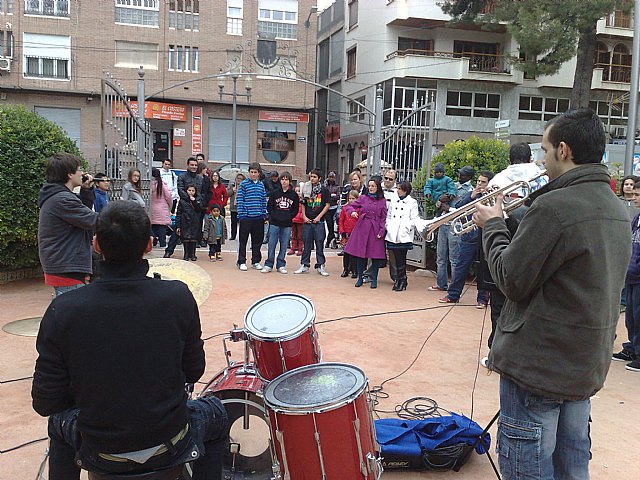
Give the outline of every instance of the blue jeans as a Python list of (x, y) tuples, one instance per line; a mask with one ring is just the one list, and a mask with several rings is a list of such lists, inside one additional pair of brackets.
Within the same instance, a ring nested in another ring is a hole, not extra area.
[(497, 449), (502, 480), (585, 480), (589, 478), (588, 467), (591, 456), (590, 451), (591, 442), (589, 434), (590, 408), (590, 400), (574, 401), (549, 399), (532, 394), (504, 376), (500, 378), (500, 417), (498, 427)]
[(152, 231), (154, 238), (157, 238), (159, 246), (162, 248), (165, 248), (167, 243), (166, 238), (167, 225), (154, 224), (152, 227)]
[(312, 247), (315, 246), (316, 258), (315, 269), (325, 264), (326, 259), (325, 258), (323, 249), (326, 235), (325, 224), (323, 220), (317, 223), (303, 224), (302, 234), (303, 244), (303, 250), (301, 260), (301, 264), (310, 268), (311, 253)]
[(273, 268), (274, 264), (275, 252), (278, 242), (280, 246), (276, 264), (276, 268), (284, 267), (287, 264), (285, 259), (291, 232), (291, 227), (282, 227), (270, 224), (269, 226), (268, 239), (268, 257), (264, 264), (267, 267)]
[[(465, 282), (468, 276), (469, 269), (476, 259), (479, 246), (479, 236), (475, 236), (467, 237), (472, 234), (468, 234), (460, 238), (457, 262), (456, 266), (452, 275), (452, 281), (448, 288), (448, 292), (447, 297), (455, 301), (459, 300), (465, 285)], [(489, 299), (488, 291), (478, 289), (477, 294), (477, 303), (487, 304)]]
[(74, 285), (68, 286), (66, 286), (54, 287), (54, 291), (56, 297), (65, 293), (85, 286), (85, 285), (86, 284), (83, 283)]
[(211, 396), (187, 401), (189, 420), (189, 433), (165, 453), (152, 457), (141, 465), (133, 461), (115, 462), (102, 458), (97, 454), (109, 452), (95, 452), (82, 442), (82, 438), (77, 426), (78, 408), (72, 408), (50, 416), (48, 426), (50, 440), (49, 455), (49, 480), (79, 480), (81, 468), (100, 473), (139, 473), (171, 467), (196, 460), (193, 465), (193, 480), (222, 479), (222, 459), (229, 430), (227, 414), (220, 400)]
[(637, 356), (640, 357), (640, 284), (626, 284), (626, 300), (625, 321), (625, 325), (627, 329), (629, 342), (624, 342), (622, 345), (624, 350)]
[(451, 263), (452, 279), (454, 276), (458, 260), (459, 242), (459, 237), (452, 234), (450, 225), (443, 225), (438, 229), (437, 258), (437, 285), (444, 290), (448, 290), (448, 264)]

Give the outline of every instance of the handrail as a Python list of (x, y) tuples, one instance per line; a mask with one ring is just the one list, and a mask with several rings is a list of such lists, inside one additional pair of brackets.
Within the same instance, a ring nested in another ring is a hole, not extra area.
[(431, 57), (459, 59), (466, 58), (470, 59), (469, 71), (477, 71), (497, 73), (503, 73), (510, 74), (510, 66), (504, 55), (466, 52), (446, 52), (431, 50), (409, 49), (397, 50), (387, 55), (385, 59), (390, 60), (397, 57), (412, 56), (427, 56)]
[(606, 17), (606, 26), (610, 27), (630, 29), (633, 29), (633, 16), (623, 13), (619, 11), (614, 11)]
[(594, 68), (599, 68), (603, 69), (603, 73), (602, 77), (603, 81), (608, 81), (618, 83), (631, 83), (631, 65), (611, 64), (596, 63)]

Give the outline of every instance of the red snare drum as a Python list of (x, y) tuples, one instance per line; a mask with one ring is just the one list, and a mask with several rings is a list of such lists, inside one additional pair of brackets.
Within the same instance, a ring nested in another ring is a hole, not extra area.
[(317, 340), (317, 333), (314, 326), (315, 312), (312, 302), (303, 296), (291, 293), (268, 296), (257, 302), (247, 311), (244, 321), (246, 331), (253, 353), (258, 374), (265, 380), (272, 380), (287, 371), (299, 367), (321, 362), (321, 353)]
[(203, 389), (201, 396), (207, 396), (214, 395), (220, 398), (226, 409), (230, 426), (230, 441), (224, 452), (223, 463), (224, 478), (251, 478), (255, 480), (268, 480), (272, 478), (273, 457), (270, 447), (270, 434), (268, 425), (265, 418), (265, 410), (262, 395), (264, 384), (263, 380), (259, 378), (253, 365), (240, 363), (233, 365), (218, 373)]
[(264, 399), (278, 462), (274, 469), (279, 468), (282, 478), (292, 479), (313, 478), (332, 480), (359, 479), (371, 480), (380, 478), (382, 470), (368, 396), (367, 379), (363, 371), (353, 366), (337, 363), (325, 363), (298, 368), (284, 374), (268, 384), (265, 389)]

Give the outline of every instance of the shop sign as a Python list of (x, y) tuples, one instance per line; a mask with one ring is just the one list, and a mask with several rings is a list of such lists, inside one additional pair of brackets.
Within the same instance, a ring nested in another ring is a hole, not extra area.
[(294, 122), (307, 123), (309, 122), (309, 113), (293, 112), (271, 111), (259, 111), (259, 120), (264, 121)]
[(186, 135), (186, 129), (184, 128), (174, 128), (174, 134), (173, 132), (174, 137), (185, 137)]
[(202, 107), (198, 106), (192, 106), (192, 154), (194, 155), (202, 152)]
[[(185, 122), (187, 119), (187, 107), (183, 105), (148, 101), (145, 104), (145, 119), (152, 119), (178, 121)], [(112, 115), (115, 117), (129, 117), (129, 112), (122, 102), (117, 101), (112, 104)], [(138, 106), (137, 101), (129, 101), (131, 109), (135, 116), (138, 114)]]
[(174, 139), (173, 142), (173, 146), (176, 147), (182, 147), (183, 143), (184, 142), (180, 139)]

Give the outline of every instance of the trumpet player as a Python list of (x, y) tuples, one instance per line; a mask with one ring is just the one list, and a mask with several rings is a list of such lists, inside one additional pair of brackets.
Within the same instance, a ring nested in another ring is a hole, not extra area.
[(610, 178), (606, 166), (601, 163), (605, 147), (604, 127), (598, 116), (590, 109), (570, 110), (550, 121), (545, 127), (542, 144), (549, 183), (529, 196), (532, 203), (512, 238), (503, 217), (501, 194), (494, 205), (478, 205), (472, 220), (483, 229), (482, 243), (492, 277), (506, 297), (488, 359), (488, 367), (500, 374), (500, 418), (498, 430), (498, 453), (502, 477), (514, 479), (589, 478), (590, 442), (589, 431), (590, 397), (602, 388), (611, 360), (611, 353), (618, 316), (619, 297), (631, 251), (628, 215), (609, 187)]

